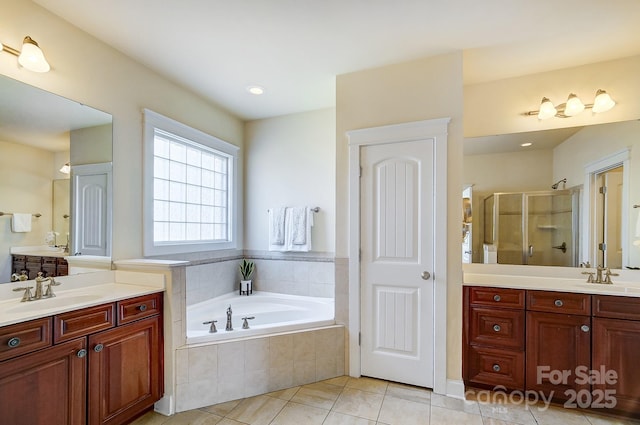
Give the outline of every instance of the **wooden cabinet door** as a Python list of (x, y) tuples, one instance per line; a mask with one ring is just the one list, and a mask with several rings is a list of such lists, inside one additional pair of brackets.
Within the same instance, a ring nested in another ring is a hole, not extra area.
[[(591, 390), (588, 384), (580, 385), (576, 384), (576, 367), (581, 366), (591, 370), (591, 318), (587, 316), (570, 315), (566, 314), (537, 312), (528, 311), (526, 318), (527, 322), (526, 331), (526, 385), (528, 390), (542, 391), (548, 395), (552, 395), (555, 400), (566, 400), (571, 398), (571, 394), (565, 394), (566, 389), (578, 391), (582, 389)], [(541, 375), (539, 367), (552, 375), (547, 378)], [(558, 373), (566, 375), (566, 378), (560, 377)]]
[(86, 356), (80, 351), (85, 349), (86, 338), (81, 338), (0, 363), (0, 423), (16, 425), (84, 425), (86, 421)]
[(593, 386), (594, 394), (594, 400), (602, 394), (612, 394), (616, 401), (615, 410), (622, 412), (632, 412), (640, 415), (640, 369), (638, 365), (638, 353), (640, 353), (640, 321), (635, 321), (615, 319), (593, 318), (593, 361), (592, 366), (594, 370), (601, 371), (601, 367), (606, 371), (615, 371), (617, 375), (616, 382), (607, 382), (600, 378)]
[(88, 425), (107, 424), (111, 425), (127, 423), (140, 413), (148, 409), (162, 396), (163, 386), (161, 324), (160, 317), (156, 316), (89, 336), (89, 384)]

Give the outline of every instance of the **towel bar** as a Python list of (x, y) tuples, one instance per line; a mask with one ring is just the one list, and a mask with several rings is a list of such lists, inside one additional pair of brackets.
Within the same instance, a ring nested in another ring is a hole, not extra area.
[[(9, 216), (14, 214), (13, 213), (9, 213), (0, 211), (0, 216), (5, 216), (5, 215)], [(43, 215), (39, 213), (35, 213), (31, 215), (35, 216), (34, 217), (38, 218), (42, 216)]]
[(320, 211), (320, 208), (318, 207), (313, 207), (315, 208), (310, 208), (310, 210), (316, 213)]

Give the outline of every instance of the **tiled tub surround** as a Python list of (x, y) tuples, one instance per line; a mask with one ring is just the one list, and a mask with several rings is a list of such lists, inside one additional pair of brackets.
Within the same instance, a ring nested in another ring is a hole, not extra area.
[(304, 296), (333, 298), (335, 294), (335, 268), (333, 258), (325, 257), (299, 257), (294, 259), (269, 257), (265, 255), (252, 255), (212, 260), (208, 262), (202, 260), (195, 262), (186, 267), (186, 302), (187, 306), (231, 292), (239, 289), (240, 276), (238, 270), (240, 258), (246, 258), (254, 262), (256, 266), (252, 278), (254, 290)]
[[(343, 375), (345, 362), (344, 326), (319, 327), (311, 323), (306, 329), (281, 334), (252, 337), (241, 340), (182, 346), (176, 352), (176, 379), (175, 408), (177, 412), (268, 392)], [(256, 263), (255, 271), (252, 277), (254, 290), (304, 296), (333, 298), (335, 294), (335, 269), (333, 259), (326, 257), (294, 257), (256, 253), (244, 256)], [(186, 267), (185, 296), (185, 308), (230, 292), (237, 291), (240, 278), (238, 271), (239, 257), (206, 262), (202, 260)], [(224, 318), (217, 324), (220, 329), (224, 329)]]
[(174, 258), (121, 260), (115, 263), (117, 269), (163, 273), (167, 283), (165, 310), (165, 398), (156, 404), (156, 411), (166, 415), (233, 399), (284, 388), (304, 382), (309, 383), (341, 375), (345, 370), (345, 326), (333, 326), (278, 335), (272, 335), (205, 345), (187, 345), (186, 332), (186, 311), (188, 305), (238, 290), (239, 280), (238, 266), (242, 258), (250, 259), (257, 264), (253, 277), (255, 290), (278, 292), (288, 289), (297, 294), (335, 296), (334, 257), (301, 255), (291, 256), (256, 252), (228, 251), (221, 256), (210, 253), (203, 253), (181, 260)]
[(203, 345), (192, 345), (179, 348), (176, 352), (176, 378), (175, 411), (179, 412), (223, 402), (253, 396), (343, 375), (345, 362), (344, 328), (341, 324), (317, 329)]

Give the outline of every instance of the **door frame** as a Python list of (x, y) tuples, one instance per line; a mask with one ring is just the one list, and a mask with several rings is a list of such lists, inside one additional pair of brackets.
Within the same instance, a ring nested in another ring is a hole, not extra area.
[[(584, 167), (584, 186), (582, 204), (584, 207), (583, 221), (580, 231), (583, 234), (580, 258), (588, 260), (596, 268), (597, 246), (595, 234), (596, 204), (596, 198), (598, 189), (595, 179), (596, 174), (621, 165), (623, 166), (623, 188), (628, 188), (630, 184), (630, 175), (629, 171), (630, 161), (630, 148), (625, 148), (620, 150), (586, 164)], [(621, 234), (621, 244), (623, 248), (622, 257), (622, 265), (628, 264), (629, 258), (629, 214), (625, 212), (629, 210), (630, 204), (628, 190), (623, 190), (621, 207), (622, 213)]]
[(451, 118), (441, 118), (347, 131), (349, 149), (349, 318), (348, 325), (349, 339), (349, 375), (358, 378), (361, 373), (361, 351), (359, 341), (361, 314), (360, 237), (360, 196), (360, 151), (363, 146), (406, 142), (429, 139), (434, 140), (434, 230), (434, 268), (433, 272), (434, 296), (434, 365), (434, 379), (433, 392), (441, 394), (447, 394), (447, 198), (447, 128)]

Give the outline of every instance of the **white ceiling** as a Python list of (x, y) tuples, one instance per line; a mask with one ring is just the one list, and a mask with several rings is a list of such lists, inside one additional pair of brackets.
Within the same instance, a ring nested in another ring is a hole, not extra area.
[[(243, 119), (256, 119), (335, 106), (335, 76), (342, 74), (454, 51), (464, 50), (465, 83), (472, 83), (568, 67), (640, 54), (640, 1), (636, 0), (364, 0), (191, 0), (170, 1), (149, 0), (33, 0), (38, 4), (159, 73), (222, 106)], [(249, 95), (244, 88), (253, 84), (265, 87), (266, 93), (261, 96)]]

